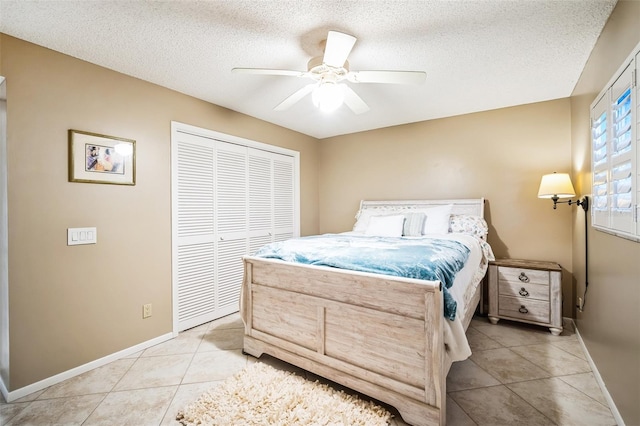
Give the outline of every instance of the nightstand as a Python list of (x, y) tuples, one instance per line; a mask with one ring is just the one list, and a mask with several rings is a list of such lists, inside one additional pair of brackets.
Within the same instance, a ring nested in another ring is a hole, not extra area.
[(561, 268), (559, 264), (551, 262), (509, 259), (498, 259), (489, 263), (488, 274), (488, 289), (489, 309), (488, 318), (492, 324), (496, 324), (501, 318), (549, 327), (552, 335), (558, 335), (563, 331), (562, 316)]

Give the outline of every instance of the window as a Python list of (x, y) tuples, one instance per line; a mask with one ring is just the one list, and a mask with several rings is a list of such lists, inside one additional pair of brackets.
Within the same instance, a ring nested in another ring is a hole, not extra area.
[(640, 225), (638, 221), (638, 213), (640, 198), (640, 90), (637, 85), (638, 65), (640, 58), (640, 45), (628, 58), (612, 80), (591, 105), (592, 155), (592, 226), (599, 230), (635, 240), (640, 242)]

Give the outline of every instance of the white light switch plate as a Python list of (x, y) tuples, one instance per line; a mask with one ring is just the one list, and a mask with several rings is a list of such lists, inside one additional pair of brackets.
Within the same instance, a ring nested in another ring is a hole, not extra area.
[(67, 245), (97, 244), (97, 227), (88, 227), (86, 228), (68, 228), (68, 238)]

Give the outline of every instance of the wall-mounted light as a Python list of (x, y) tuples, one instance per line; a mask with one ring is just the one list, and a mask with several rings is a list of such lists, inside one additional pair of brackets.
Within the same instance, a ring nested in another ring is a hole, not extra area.
[(577, 308), (582, 313), (586, 300), (588, 285), (588, 242), (587, 233), (588, 229), (587, 220), (587, 213), (589, 206), (589, 200), (586, 195), (580, 200), (559, 201), (560, 198), (571, 198), (575, 196), (575, 192), (569, 174), (565, 173), (555, 173), (543, 175), (538, 192), (538, 198), (549, 198), (553, 200), (553, 209), (556, 209), (558, 203), (566, 203), (570, 205), (575, 204), (581, 206), (585, 213), (585, 218), (584, 222), (585, 226), (585, 289), (582, 298), (578, 298)]
[(555, 173), (543, 175), (538, 192), (538, 198), (549, 198), (553, 200), (553, 209), (556, 209), (558, 203), (576, 204), (582, 207), (585, 212), (588, 210), (589, 204), (588, 197), (584, 197), (580, 200), (559, 201), (560, 198), (571, 198), (576, 195), (568, 173)]

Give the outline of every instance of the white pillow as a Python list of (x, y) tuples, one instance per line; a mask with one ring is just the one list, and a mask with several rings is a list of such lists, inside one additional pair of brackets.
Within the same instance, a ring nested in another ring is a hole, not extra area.
[(453, 206), (454, 205), (450, 204), (431, 208), (425, 210), (426, 218), (423, 230), (423, 234), (447, 234), (449, 231), (449, 227), (450, 217)]
[(354, 224), (353, 231), (358, 232), (365, 232), (369, 224), (370, 218), (373, 216), (385, 216), (396, 215), (400, 214), (398, 211), (386, 209), (380, 209), (377, 208), (373, 209), (369, 209), (359, 210), (356, 216), (356, 223)]
[(393, 237), (401, 237), (402, 235), (405, 217), (402, 215), (392, 215), (388, 216), (372, 216), (369, 221), (368, 225), (364, 234), (368, 236)]
[(356, 216), (356, 223), (354, 224), (353, 231), (360, 232), (365, 232), (369, 223), (371, 217), (374, 211), (368, 210), (359, 210)]

